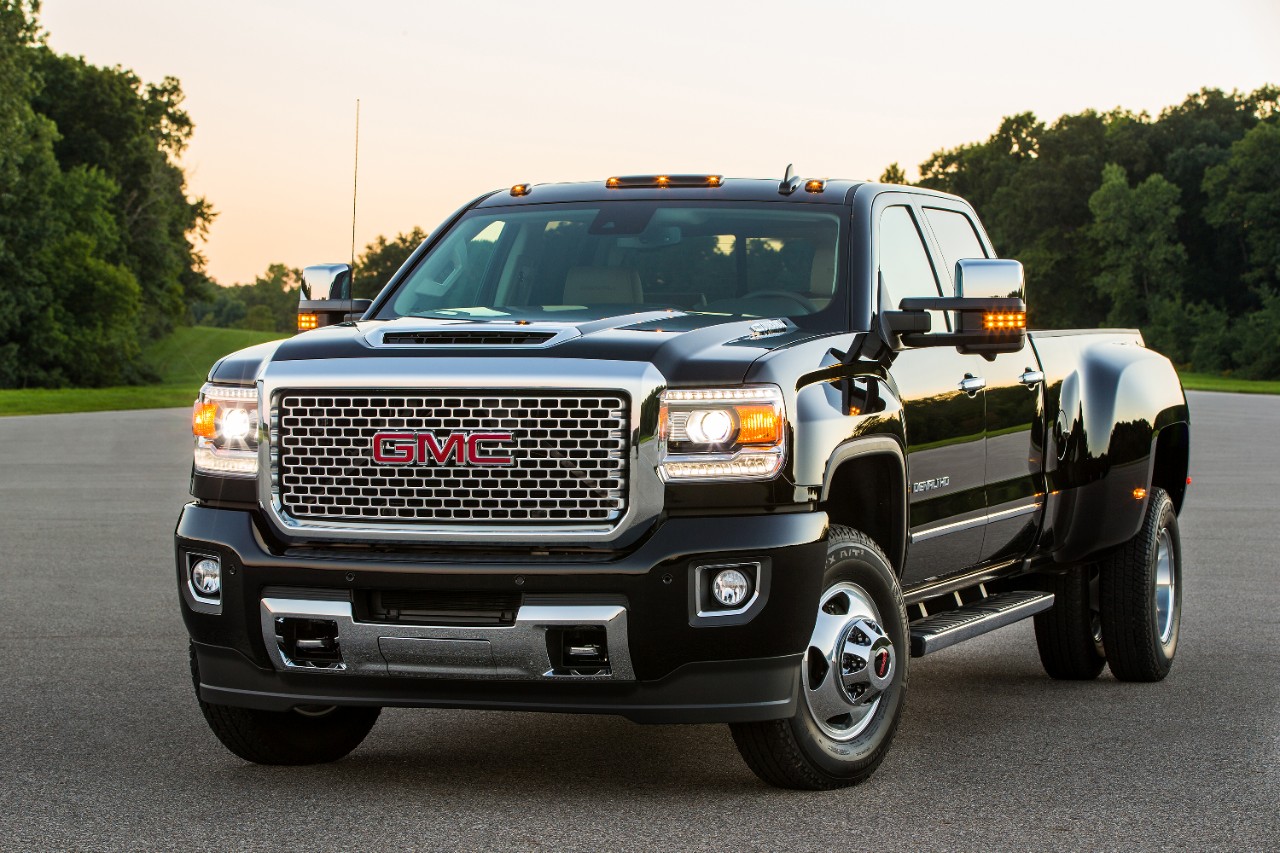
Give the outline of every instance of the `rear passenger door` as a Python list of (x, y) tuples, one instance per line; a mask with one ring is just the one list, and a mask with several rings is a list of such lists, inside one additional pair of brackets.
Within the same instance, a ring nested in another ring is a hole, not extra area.
[[(965, 379), (981, 361), (981, 357), (962, 355), (953, 347), (906, 349), (897, 355), (892, 372), (905, 410), (907, 449), (910, 541), (902, 578), (905, 586), (961, 570), (979, 562), (985, 517), (983, 453), (984, 409), (982, 390), (963, 390)], [(882, 310), (895, 310), (906, 297), (939, 296), (942, 291), (927, 250), (919, 215), (908, 194), (889, 193), (873, 212), (875, 265), (880, 282)], [(946, 317), (940, 312), (933, 313), (933, 330), (946, 331)]]
[[(981, 359), (980, 375), (986, 380), (985, 435), (985, 500), (988, 517), (981, 553), (981, 561), (997, 561), (1025, 556), (1033, 544), (1038, 529), (1036, 514), (1043, 501), (1043, 443), (1041, 435), (1041, 394), (1042, 378), (1030, 343), (1019, 353), (998, 355), (992, 360)], [(954, 270), (959, 259), (994, 257), (966, 208), (942, 200), (924, 200), (921, 212), (933, 235), (948, 295), (954, 295)]]

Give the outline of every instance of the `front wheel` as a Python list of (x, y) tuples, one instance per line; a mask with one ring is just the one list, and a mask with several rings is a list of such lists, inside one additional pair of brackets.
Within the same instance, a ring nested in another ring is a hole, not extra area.
[[(381, 707), (302, 707), (282, 712), (276, 712), (214, 704), (199, 700), (201, 711), (212, 731), (228, 750), (247, 761), (269, 765), (302, 765), (332, 762), (344, 757), (362, 742), (378, 719)], [(199, 698), (198, 663), (193, 646), (190, 652), (191, 672)]]
[(1100, 560), (1102, 632), (1107, 662), (1116, 679), (1126, 681), (1159, 681), (1169, 673), (1176, 650), (1179, 632), (1182, 600), (1182, 558), (1177, 517), (1172, 500), (1163, 489), (1152, 488), (1142, 526), (1132, 539), (1108, 553)]
[(822, 790), (854, 785), (868, 778), (883, 760), (897, 727), (906, 693), (909, 655), (907, 618), (899, 584), (886, 556), (870, 538), (857, 530), (833, 526), (830, 532), (822, 595), (817, 603), (815, 627), (798, 676), (801, 698), (795, 715), (789, 719), (731, 725), (734, 740), (747, 765), (764, 782), (783, 788)]

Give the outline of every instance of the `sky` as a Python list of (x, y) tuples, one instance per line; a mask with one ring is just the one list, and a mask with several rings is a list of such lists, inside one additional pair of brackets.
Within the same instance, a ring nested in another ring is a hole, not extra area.
[(1205, 86), (1245, 90), (1280, 81), (1280, 4), (1277, 0), (1008, 2), (801, 0), (780, 3), (652, 0), (645, 3), (382, 0), (112, 0), (44, 0), (41, 19), (52, 47), (99, 65), (128, 67), (148, 81), (179, 77), (197, 130), (182, 159), (192, 195), (206, 197), (219, 213), (202, 248), (212, 277), (222, 284), (250, 282), (273, 261), (293, 266), (347, 260), (351, 252), (356, 99), (360, 99), (357, 253), (377, 236), (433, 227), (478, 194), (515, 184), (602, 179), (614, 174), (686, 172), (779, 178), (789, 162), (805, 177), (877, 178), (891, 161), (900, 163), (911, 177), (932, 152), (989, 137), (1003, 116), (1031, 110), (1044, 120), (1090, 108), (1157, 112)]

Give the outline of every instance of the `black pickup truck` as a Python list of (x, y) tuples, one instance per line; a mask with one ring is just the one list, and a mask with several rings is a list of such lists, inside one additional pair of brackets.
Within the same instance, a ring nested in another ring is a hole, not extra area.
[(1189, 414), (1176, 371), (1133, 331), (1027, 331), (1021, 264), (998, 259), (972, 208), (957, 197), (895, 185), (791, 177), (781, 181), (678, 175), (618, 177), (599, 182), (517, 186), (475, 199), (433, 233), (370, 304), (351, 300), (346, 266), (308, 268), (300, 315), (313, 332), (228, 355), (214, 366), (193, 410), (193, 496), (176, 525), (176, 569), (199, 703), (214, 732), (232, 752), (253, 762), (291, 764), (336, 760), (357, 747), (385, 706), (609, 713), (648, 723), (725, 722), (754, 773), (773, 785), (823, 790), (870, 776), (889, 747), (907, 695), (909, 660), (1031, 616), (1044, 669), (1055, 678), (1163, 679), (1177, 649), (1183, 581), (1177, 517), (1188, 486)]

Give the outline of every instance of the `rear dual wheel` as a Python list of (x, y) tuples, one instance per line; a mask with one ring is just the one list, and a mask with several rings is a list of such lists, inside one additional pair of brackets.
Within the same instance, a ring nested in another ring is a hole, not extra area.
[(1093, 679), (1106, 663), (1117, 679), (1125, 681), (1159, 681), (1169, 673), (1178, 641), (1182, 599), (1182, 558), (1177, 516), (1172, 500), (1163, 489), (1152, 488), (1141, 528), (1132, 539), (1102, 555), (1095, 564), (1076, 566), (1046, 580), (1046, 590), (1055, 593), (1055, 607), (1035, 617), (1036, 639), (1042, 663), (1048, 675), (1061, 679)]
[(731, 725), (734, 740), (747, 765), (762, 781), (784, 788), (823, 790), (857, 784), (871, 775), (886, 754), (898, 724), (906, 692), (909, 655), (906, 612), (897, 579), (885, 555), (871, 539), (855, 529), (831, 527), (822, 594), (819, 599), (812, 637), (798, 676), (800, 699), (795, 715), (789, 719)]

